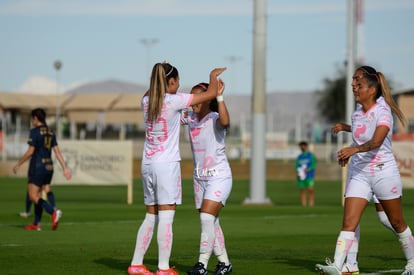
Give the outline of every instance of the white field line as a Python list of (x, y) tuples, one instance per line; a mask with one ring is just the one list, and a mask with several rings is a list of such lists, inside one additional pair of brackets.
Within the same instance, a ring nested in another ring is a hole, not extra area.
[(391, 269), (389, 270), (382, 270), (370, 273), (359, 273), (359, 275), (378, 275), (383, 274), (396, 273), (400, 274), (405, 270), (399, 269)]
[[(120, 221), (109, 221), (89, 222), (59, 222), (59, 225), (86, 225), (91, 224), (89, 225), (104, 224), (130, 224), (135, 223), (139, 224), (143, 221), (141, 220), (124, 220)], [(0, 223), (0, 227), (22, 227), (22, 228), (26, 225), (30, 223), (30, 221), (25, 223), (14, 224)], [(48, 222), (41, 222), (42, 226), (46, 225), (50, 225), (51, 224), (48, 220)]]

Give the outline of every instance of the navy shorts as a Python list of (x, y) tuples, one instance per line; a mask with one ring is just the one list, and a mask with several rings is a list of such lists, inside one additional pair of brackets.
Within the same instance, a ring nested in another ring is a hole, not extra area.
[(29, 173), (28, 182), (31, 183), (32, 183), (39, 187), (42, 187), (43, 185), (50, 184), (52, 179), (53, 174), (53, 170), (52, 172), (47, 171), (49, 172), (43, 173), (38, 173), (31, 175)]

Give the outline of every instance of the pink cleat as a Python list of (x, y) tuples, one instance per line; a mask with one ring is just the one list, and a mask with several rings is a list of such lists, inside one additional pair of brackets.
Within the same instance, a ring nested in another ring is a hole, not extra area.
[(158, 270), (155, 275), (178, 275), (178, 272), (174, 271), (175, 266), (173, 267), (172, 267), (166, 270)]
[(128, 274), (131, 275), (154, 275), (154, 273), (147, 269), (145, 265), (130, 265), (128, 269)]

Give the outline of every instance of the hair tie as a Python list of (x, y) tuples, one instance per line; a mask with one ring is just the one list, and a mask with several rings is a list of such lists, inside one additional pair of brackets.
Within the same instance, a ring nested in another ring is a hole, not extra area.
[(167, 76), (169, 76), (172, 72), (174, 68), (171, 64), (171, 69), (169, 71), (166, 75)]
[(207, 86), (202, 83), (198, 83), (200, 84), (195, 85), (200, 87), (205, 91), (209, 88), (205, 87)]
[(363, 74), (366, 75), (371, 75), (375, 76), (376, 79), (379, 84), (381, 84), (380, 78), (379, 76), (379, 72), (372, 68), (373, 72), (369, 72), (367, 68), (371, 68), (372, 67), (367, 67), (363, 66), (357, 69), (363, 71)]
[(376, 71), (375, 76), (379, 84), (381, 84), (380, 78), (378, 72), (377, 73)]

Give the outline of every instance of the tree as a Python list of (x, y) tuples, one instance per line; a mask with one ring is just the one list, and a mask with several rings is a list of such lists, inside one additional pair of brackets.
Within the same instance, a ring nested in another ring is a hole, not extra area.
[[(346, 122), (346, 76), (347, 78), (346, 70), (346, 66), (340, 67), (338, 66), (336, 74), (334, 78), (327, 78), (323, 79), (324, 84), (324, 88), (321, 90), (317, 90), (316, 93), (319, 97), (317, 105), (321, 117), (325, 117), (328, 122)], [(388, 87), (393, 91), (394, 83), (393, 79), (387, 78)]]
[(342, 68), (338, 67), (336, 74), (334, 78), (327, 78), (323, 79), (324, 87), (322, 90), (317, 90), (316, 93), (318, 94), (319, 98), (317, 105), (321, 117), (325, 117), (328, 122), (334, 122), (345, 121), (346, 109), (346, 68), (344, 67)]

